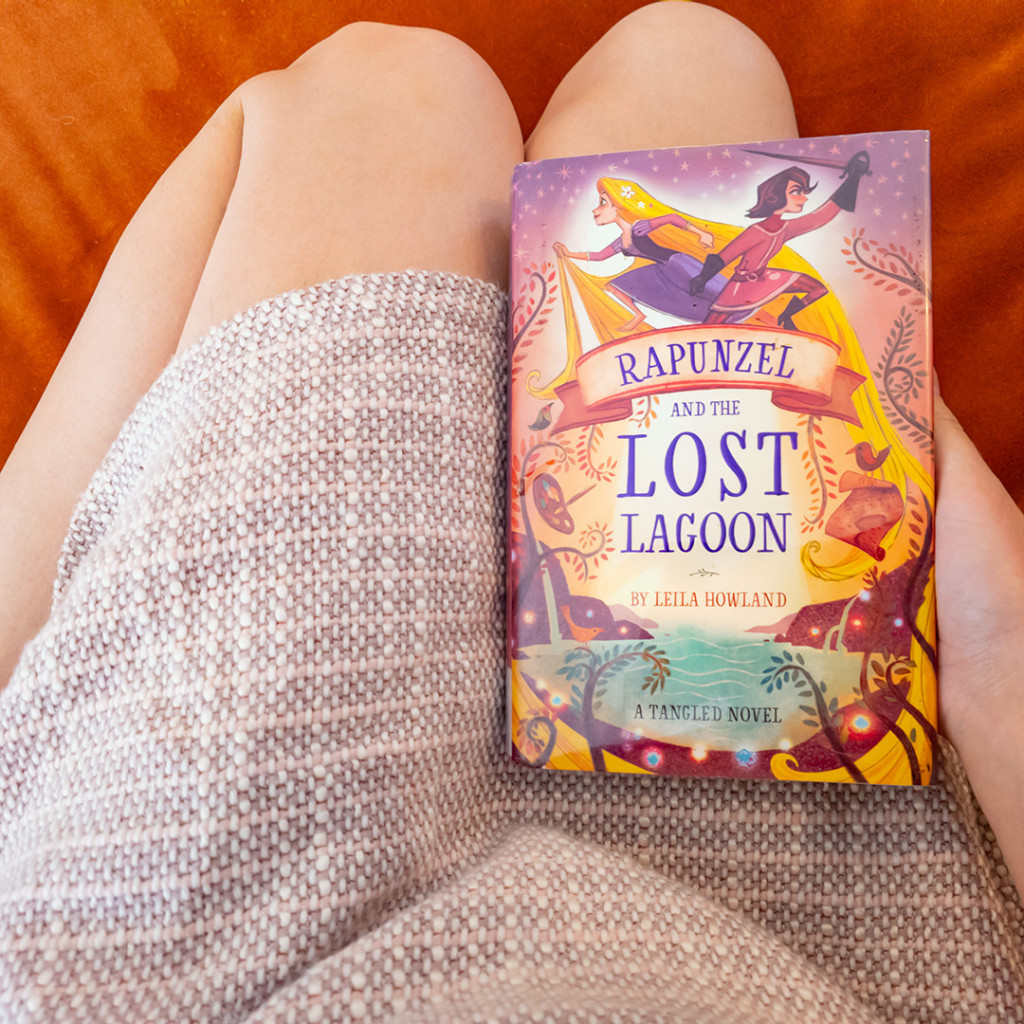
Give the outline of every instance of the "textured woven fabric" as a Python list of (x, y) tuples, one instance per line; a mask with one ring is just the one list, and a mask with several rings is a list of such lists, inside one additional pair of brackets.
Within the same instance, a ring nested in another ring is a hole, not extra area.
[(26, 650), (0, 707), (0, 1021), (434, 1021), (983, 1022), (1024, 1020), (1021, 907), (953, 755), (946, 751), (939, 785), (923, 791), (543, 773), (511, 766), (503, 755), (502, 578), (504, 300), (495, 287), (447, 275), (414, 273), (347, 278), (263, 302), (212, 332), (172, 364), (136, 409), (78, 507), (62, 554), (51, 620)]

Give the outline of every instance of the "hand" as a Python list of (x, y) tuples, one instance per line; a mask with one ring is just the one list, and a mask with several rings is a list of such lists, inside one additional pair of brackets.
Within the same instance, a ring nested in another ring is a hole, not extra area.
[(697, 233), (699, 242), (704, 249), (711, 249), (714, 245), (714, 236), (710, 233), (699, 229), (695, 229)]
[(1024, 715), (1024, 688), (1019, 677), (1024, 668), (1024, 516), (988, 467), (938, 394), (935, 408), (938, 490), (936, 514), (936, 593), (939, 632), (940, 700), (944, 730), (958, 749), (974, 738), (973, 728), (985, 732), (985, 726), (1008, 713), (1016, 704)]
[(870, 161), (869, 154), (865, 151), (859, 151), (849, 160), (840, 175), (840, 179), (849, 177), (857, 179), (865, 175), (870, 175)]
[(1019, 893), (1024, 890), (1024, 694), (1024, 515), (984, 462), (946, 406), (937, 395), (935, 414), (938, 497), (936, 512), (936, 593), (938, 616), (940, 725), (959, 753), (973, 790), (995, 834)]
[(557, 241), (553, 245), (553, 250), (557, 256), (564, 257), (568, 256), (568, 250), (564, 243)]

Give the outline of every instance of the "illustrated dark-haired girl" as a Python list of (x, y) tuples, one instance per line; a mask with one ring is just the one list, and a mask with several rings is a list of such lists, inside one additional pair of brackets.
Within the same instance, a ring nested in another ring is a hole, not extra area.
[(869, 155), (861, 150), (848, 161), (841, 175), (842, 181), (826, 202), (809, 214), (783, 220), (785, 214), (800, 214), (813, 188), (807, 171), (795, 165), (762, 182), (757, 191), (757, 202), (747, 213), (748, 217), (763, 219), (747, 228), (719, 252), (708, 256), (700, 273), (693, 278), (690, 288), (692, 294), (699, 295), (714, 276), (736, 260), (740, 261), (729, 281), (712, 304), (705, 322), (720, 323), (748, 317), (773, 299), (785, 293), (797, 293), (778, 317), (778, 324), (788, 330), (796, 330), (793, 315), (827, 294), (828, 290), (822, 282), (803, 272), (770, 267), (769, 263), (791, 239), (825, 225), (841, 211), (853, 212), (855, 206), (860, 179), (869, 172)]

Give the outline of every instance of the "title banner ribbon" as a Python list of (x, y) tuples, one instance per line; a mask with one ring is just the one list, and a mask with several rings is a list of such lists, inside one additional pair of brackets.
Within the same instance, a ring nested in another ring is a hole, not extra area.
[(827, 339), (799, 332), (746, 325), (701, 325), (673, 327), (629, 336), (601, 345), (583, 355), (576, 364), (576, 378), (555, 389), (563, 407), (555, 430), (623, 419), (631, 415), (633, 398), (695, 389), (730, 388), (770, 390), (774, 405), (791, 412), (835, 417), (855, 425), (861, 424), (851, 399), (865, 377), (838, 364), (839, 346)]

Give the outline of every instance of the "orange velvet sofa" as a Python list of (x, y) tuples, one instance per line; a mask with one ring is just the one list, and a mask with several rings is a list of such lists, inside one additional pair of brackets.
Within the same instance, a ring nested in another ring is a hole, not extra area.
[[(160, 5), (139, 0), (108, 0), (72, 5), (15, 0), (5, 6), (0, 33), (0, 171), (4, 197), (0, 247), (0, 463), (6, 458), (68, 341), (122, 228), (157, 177), (232, 88), (254, 73), (286, 65), (320, 38), (356, 19), (442, 28), (469, 43), (490, 63), (506, 86), (528, 134), (556, 83), (590, 44), (641, 0), (527, 0), (519, 4), (441, 0), (308, 0), (301, 4), (259, 4), (244, 0), (178, 0)], [(773, 49), (789, 78), (802, 135), (821, 135), (924, 127), (933, 133), (934, 353), (944, 395), (1018, 502), (1024, 504), (1024, 286), (1012, 278), (1021, 261), (1011, 230), (1024, 190), (1024, 10), (1017, 0), (844, 0), (831, 6), (810, 0), (709, 0), (753, 28)], [(715, 75), (695, 64), (712, 89)]]

